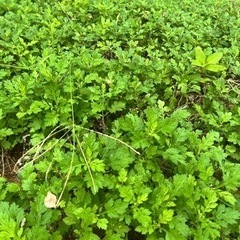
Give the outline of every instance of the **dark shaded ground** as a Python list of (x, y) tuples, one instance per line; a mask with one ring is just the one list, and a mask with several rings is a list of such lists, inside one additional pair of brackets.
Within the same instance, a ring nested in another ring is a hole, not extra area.
[(18, 168), (17, 169), (16, 164), (18, 160), (23, 154), (23, 149), (22, 145), (18, 145), (11, 150), (5, 150), (1, 149), (0, 154), (1, 161), (0, 164), (0, 175), (1, 177), (5, 177), (9, 182), (18, 182), (19, 179), (18, 178), (17, 172)]

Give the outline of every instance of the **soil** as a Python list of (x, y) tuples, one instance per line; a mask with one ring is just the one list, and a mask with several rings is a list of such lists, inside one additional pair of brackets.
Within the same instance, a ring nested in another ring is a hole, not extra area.
[(23, 149), (21, 145), (19, 145), (10, 150), (5, 150), (4, 152), (3, 148), (0, 152), (1, 156), (0, 169), (0, 177), (4, 177), (5, 178), (10, 182), (18, 182), (19, 180), (17, 173), (17, 169), (16, 164), (18, 160), (22, 155), (23, 153)]

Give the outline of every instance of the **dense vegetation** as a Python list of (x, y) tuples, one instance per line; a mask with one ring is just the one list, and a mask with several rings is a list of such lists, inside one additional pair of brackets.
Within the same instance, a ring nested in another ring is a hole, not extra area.
[(240, 134), (240, 54), (240, 0), (132, 0), (0, 0), (0, 134), (1, 160), (0, 197), (0, 239), (7, 240), (49, 239), (112, 240), (142, 239), (153, 240), (175, 240), (240, 239)]

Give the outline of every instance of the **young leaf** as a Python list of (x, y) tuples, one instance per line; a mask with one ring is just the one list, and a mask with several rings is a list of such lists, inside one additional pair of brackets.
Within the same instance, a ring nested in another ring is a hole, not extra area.
[(101, 219), (98, 219), (97, 224), (98, 228), (100, 228), (106, 230), (107, 228), (108, 222), (109, 221), (105, 218)]
[(200, 61), (196, 60), (192, 60), (191, 63), (192, 61), (192, 65), (200, 67), (203, 67), (203, 65)]
[(0, 140), (4, 139), (4, 138), (13, 134), (15, 133), (11, 130), (13, 129), (7, 128), (3, 128), (1, 129), (0, 130)]
[(105, 170), (105, 165), (103, 161), (103, 160), (96, 159), (92, 161), (90, 166), (92, 171), (95, 172), (104, 172)]
[(51, 112), (47, 112), (46, 116), (45, 114), (44, 124), (46, 127), (51, 126), (56, 126), (56, 124), (57, 124), (59, 120), (58, 115), (55, 111)]
[(218, 198), (216, 192), (206, 189), (205, 192), (206, 197), (204, 201), (204, 203), (205, 207), (204, 212), (210, 212), (215, 208), (216, 208), (218, 204), (217, 205)]
[(211, 65), (207, 65), (203, 68), (205, 69), (213, 72), (220, 72), (226, 70), (226, 67), (222, 66), (223, 65), (213, 64), (209, 64)]
[(232, 204), (230, 205), (235, 205), (236, 201), (236, 200), (233, 195), (229, 192), (225, 191), (221, 192), (219, 192), (219, 196), (225, 200), (226, 202)]
[(205, 54), (201, 48), (202, 47), (197, 46), (199, 47), (196, 47), (195, 51), (196, 63), (197, 63), (201, 66), (205, 65), (206, 61), (206, 57)]
[(127, 171), (123, 168), (122, 168), (119, 173), (119, 175), (118, 179), (121, 183), (126, 182), (127, 178)]
[(131, 186), (122, 186), (124, 187), (119, 187), (120, 196), (124, 199), (125, 202), (133, 202), (131, 201), (135, 200), (133, 189), (132, 190)]
[(174, 211), (171, 209), (167, 210), (166, 208), (159, 216), (159, 222), (163, 224), (168, 224), (166, 223), (171, 222), (174, 214)]
[(221, 52), (218, 52), (214, 53), (211, 55), (207, 57), (206, 64), (212, 64), (210, 65), (214, 64), (218, 64), (218, 63), (222, 57), (223, 55), (223, 53)]
[(134, 210), (133, 216), (143, 227), (147, 227), (152, 224), (151, 213), (149, 210), (142, 207), (139, 208), (135, 209)]

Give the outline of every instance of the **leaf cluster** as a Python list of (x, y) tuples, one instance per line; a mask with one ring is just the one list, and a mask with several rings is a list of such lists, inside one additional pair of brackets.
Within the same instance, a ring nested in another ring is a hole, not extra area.
[[(198, 240), (213, 239), (238, 239), (240, 215), (239, 195), (240, 177), (239, 153), (240, 139), (238, 132), (240, 125), (239, 95), (240, 81), (239, 43), (240, 39), (239, 1), (217, 0), (195, 1), (135, 0), (130, 2), (125, 0), (71, 0), (52, 1), (10, 0), (0, 2), (0, 138), (2, 173), (9, 157), (5, 153), (23, 147), (23, 155), (18, 162), (18, 182), (9, 182), (3, 175), (0, 179), (0, 238), (25, 240), (32, 239), (78, 239), (85, 240), (158, 239), (179, 240), (192, 239)], [(49, 193), (54, 197), (54, 204), (43, 205)]]

